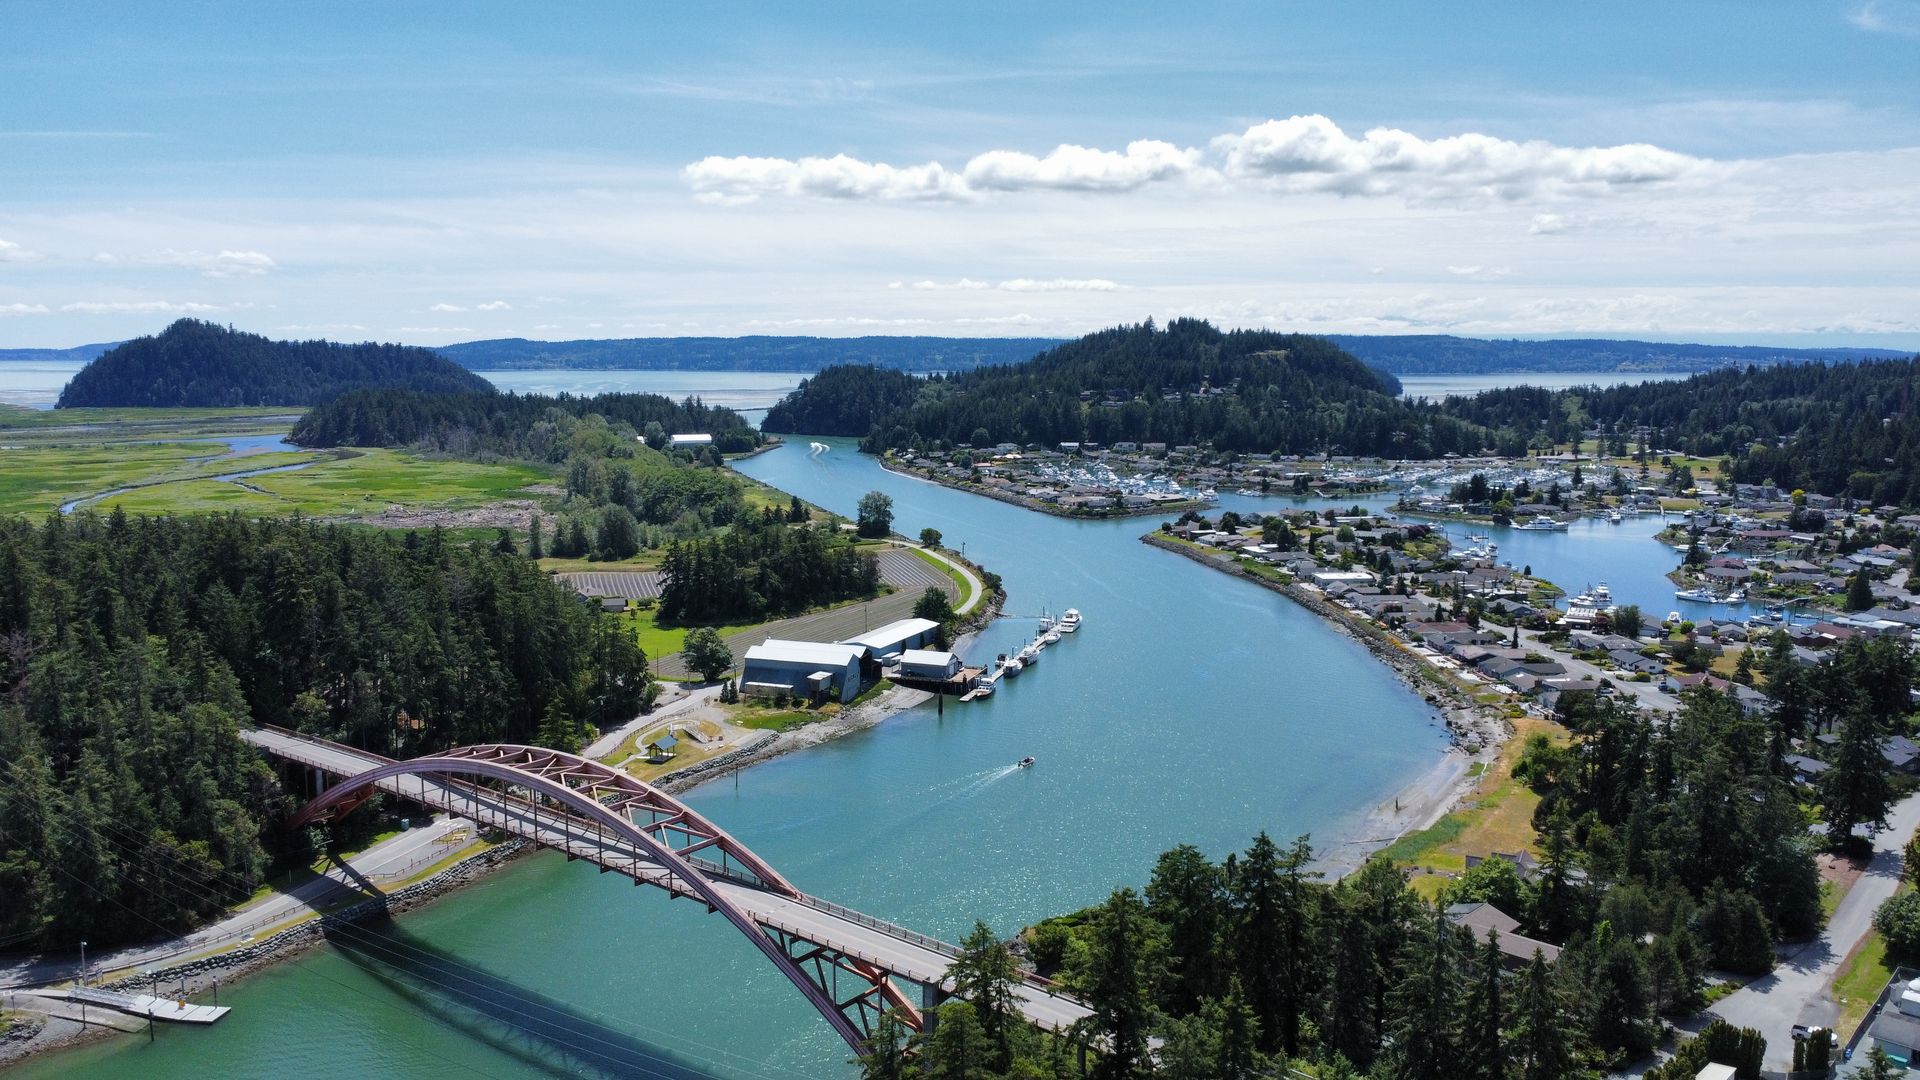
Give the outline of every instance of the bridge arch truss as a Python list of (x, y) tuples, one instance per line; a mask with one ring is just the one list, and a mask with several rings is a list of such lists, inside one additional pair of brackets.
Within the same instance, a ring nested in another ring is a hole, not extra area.
[[(744, 934), (797, 988), (857, 1053), (864, 1053), (882, 1014), (894, 1010), (916, 1031), (923, 1026), (921, 1014), (880, 965), (797, 935), (791, 927), (763, 925), (716, 884), (721, 878), (805, 903), (814, 902), (743, 844), (676, 797), (616, 769), (570, 754), (537, 747), (488, 743), (452, 749), (405, 761), (390, 761), (344, 779), (304, 805), (287, 823), (293, 829), (346, 815), (380, 789), (433, 805), (424, 784), (429, 778), (443, 781), (442, 807), (598, 864), (603, 868), (702, 902)], [(424, 781), (419, 795), (395, 783), (406, 776)], [(576, 851), (572, 838), (592, 839)], [(470, 810), (459, 809), (460, 795), (468, 797)]]

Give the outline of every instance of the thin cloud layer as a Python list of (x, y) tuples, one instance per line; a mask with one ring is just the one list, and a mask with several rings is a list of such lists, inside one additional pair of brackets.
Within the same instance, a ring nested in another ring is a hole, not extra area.
[(14, 242), (0, 239), (0, 263), (21, 263), (35, 261), (41, 257), (39, 253), (29, 250)]
[(1325, 116), (1315, 114), (1265, 121), (1239, 133), (1217, 136), (1204, 148), (1184, 148), (1159, 140), (1136, 140), (1119, 152), (1065, 144), (1042, 156), (1004, 149), (978, 154), (956, 170), (937, 162), (908, 166), (862, 161), (844, 154), (829, 158), (707, 157), (683, 169), (683, 179), (700, 199), (726, 204), (746, 202), (767, 196), (804, 196), (877, 201), (971, 201), (998, 194), (1049, 191), (1124, 193), (1155, 185), (1183, 184), (1197, 188), (1236, 185), (1281, 193), (1320, 191), (1359, 196), (1520, 198), (1543, 192), (1591, 194), (1682, 180), (1712, 170), (1716, 163), (1642, 143), (1576, 149), (1541, 141), (1516, 142), (1473, 132), (1429, 140), (1397, 129), (1375, 128), (1356, 139)]
[(209, 278), (255, 277), (264, 275), (278, 268), (276, 261), (264, 253), (251, 250), (222, 250), (215, 252), (165, 250), (148, 255), (126, 256), (103, 252), (94, 256), (94, 262), (108, 265), (168, 266), (194, 270)]
[(976, 291), (994, 289), (1010, 292), (1110, 292), (1120, 290), (1118, 283), (1105, 279), (1071, 279), (1067, 278), (1039, 279), (1018, 278), (1000, 281), (996, 284), (964, 277), (952, 282), (922, 280), (911, 283), (896, 281), (889, 283), (888, 288), (893, 290), (908, 289), (919, 291)]

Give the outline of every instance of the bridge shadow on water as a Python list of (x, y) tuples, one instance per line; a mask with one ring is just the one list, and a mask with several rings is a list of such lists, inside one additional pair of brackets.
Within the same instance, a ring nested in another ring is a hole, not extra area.
[(605, 1020), (468, 963), (386, 921), (327, 928), (326, 939), (340, 956), (432, 1020), (540, 1072), (557, 1077), (588, 1075), (655, 1080), (711, 1080), (717, 1076), (764, 1073), (768, 1067), (748, 1059), (711, 1063), (668, 1051), (631, 1032), (608, 1025)]

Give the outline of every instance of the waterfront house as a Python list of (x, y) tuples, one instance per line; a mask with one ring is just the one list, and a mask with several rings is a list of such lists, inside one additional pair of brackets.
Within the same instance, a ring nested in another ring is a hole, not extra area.
[(1623, 649), (1616, 649), (1608, 652), (1608, 658), (1618, 667), (1625, 671), (1636, 674), (1643, 673), (1651, 675), (1659, 675), (1665, 673), (1665, 666), (1659, 661), (1645, 656), (1636, 651)]
[(1446, 917), (1457, 926), (1466, 929), (1478, 941), (1492, 934), (1497, 949), (1501, 952), (1504, 965), (1512, 969), (1522, 968), (1530, 964), (1535, 952), (1540, 953), (1549, 964), (1555, 961), (1561, 952), (1560, 947), (1520, 934), (1518, 920), (1487, 903), (1460, 903), (1446, 909)]

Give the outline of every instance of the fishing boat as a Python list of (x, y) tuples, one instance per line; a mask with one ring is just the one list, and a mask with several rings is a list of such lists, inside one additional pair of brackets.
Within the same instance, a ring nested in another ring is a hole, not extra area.
[(1028, 768), (1035, 764), (1036, 759), (1032, 756), (1025, 756), (1016, 765), (1021, 768)]
[(1069, 608), (1062, 615), (1058, 628), (1061, 633), (1068, 634), (1076, 632), (1080, 625), (1082, 617), (1080, 612), (1076, 609)]

